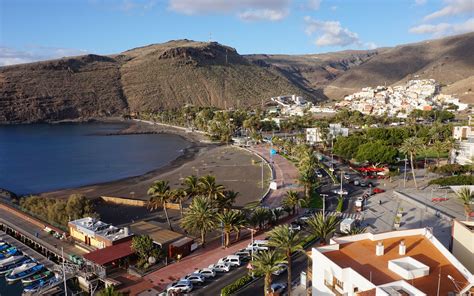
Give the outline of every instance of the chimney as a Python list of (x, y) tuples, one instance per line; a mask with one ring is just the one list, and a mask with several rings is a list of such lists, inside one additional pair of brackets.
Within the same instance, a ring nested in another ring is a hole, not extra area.
[(379, 241), (376, 246), (376, 256), (380, 256), (384, 255), (384, 248), (383, 241)]
[(402, 239), (399, 245), (399, 255), (405, 255), (406, 253), (406, 247), (404, 239), (403, 241)]

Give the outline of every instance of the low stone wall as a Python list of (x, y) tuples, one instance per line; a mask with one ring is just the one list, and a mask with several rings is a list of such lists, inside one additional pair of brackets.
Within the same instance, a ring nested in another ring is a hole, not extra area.
[(105, 196), (101, 196), (101, 198), (104, 202), (122, 205), (133, 206), (143, 207), (146, 206), (147, 202), (143, 200), (139, 200), (127, 198), (119, 197)]

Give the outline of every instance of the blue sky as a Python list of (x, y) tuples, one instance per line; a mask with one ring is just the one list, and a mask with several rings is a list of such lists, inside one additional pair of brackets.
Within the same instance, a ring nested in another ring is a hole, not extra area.
[(241, 54), (258, 53), (308, 54), (349, 49), (363, 49), (394, 45), (474, 31), (474, 0), (0, 0), (0, 65), (4, 65), (85, 53), (107, 54), (116, 53), (138, 46), (184, 38), (204, 41), (211, 40), (235, 47)]

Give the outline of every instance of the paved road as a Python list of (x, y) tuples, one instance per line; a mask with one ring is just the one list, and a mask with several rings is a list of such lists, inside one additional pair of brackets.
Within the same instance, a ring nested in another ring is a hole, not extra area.
[[(307, 271), (307, 258), (305, 254), (300, 253), (295, 255), (292, 266), (293, 267), (292, 272), (292, 281), (298, 280), (300, 275), (301, 271)], [(237, 292), (235, 295), (241, 296), (256, 295), (264, 295), (264, 279), (262, 278), (257, 281), (253, 283), (245, 288)], [(287, 283), (287, 271), (277, 276), (273, 276), (272, 282), (275, 283), (280, 282)]]
[(198, 287), (191, 295), (207, 296), (208, 295), (220, 295), (221, 289), (247, 274), (249, 272), (246, 268), (246, 263), (240, 267), (230, 271), (229, 273), (222, 273), (218, 274), (215, 278), (211, 280), (206, 282), (206, 286), (202, 287)]

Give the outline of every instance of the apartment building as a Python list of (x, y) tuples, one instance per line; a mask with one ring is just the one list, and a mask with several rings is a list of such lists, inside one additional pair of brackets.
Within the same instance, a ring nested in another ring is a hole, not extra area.
[(428, 228), (416, 229), (375, 234), (369, 233), (332, 239), (329, 245), (313, 248), (311, 252), (312, 264), (312, 294), (320, 296), (333, 295), (383, 296), (404, 295), (410, 296), (441, 295), (469, 295), (474, 292), (474, 275), (437, 240)]
[(453, 130), (453, 137), (458, 143), (457, 148), (452, 151), (452, 158), (455, 162), (463, 165), (467, 164), (471, 164), (474, 157), (474, 126), (455, 126)]
[(474, 221), (462, 221), (454, 220), (452, 231), (452, 253), (462, 264), (468, 268), (471, 273), (474, 273)]

